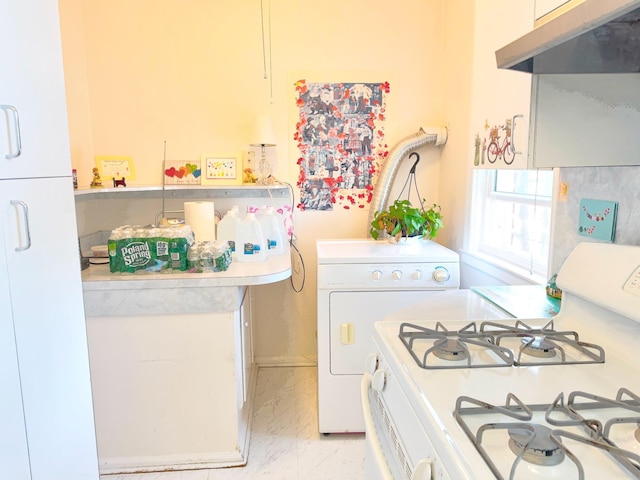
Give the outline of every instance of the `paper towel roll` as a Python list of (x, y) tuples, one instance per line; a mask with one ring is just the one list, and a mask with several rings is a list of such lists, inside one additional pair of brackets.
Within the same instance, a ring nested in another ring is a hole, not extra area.
[(211, 241), (216, 240), (215, 227), (215, 211), (213, 202), (196, 201), (196, 202), (184, 202), (185, 224), (189, 225), (194, 233), (196, 241)]

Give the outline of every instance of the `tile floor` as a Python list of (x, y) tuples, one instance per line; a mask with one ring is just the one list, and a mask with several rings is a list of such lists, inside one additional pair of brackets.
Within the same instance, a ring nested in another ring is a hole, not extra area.
[(100, 480), (343, 480), (363, 480), (364, 436), (360, 434), (336, 434), (325, 436), (317, 432), (317, 369), (313, 367), (273, 367), (259, 369), (257, 381), (253, 421), (248, 462), (245, 467), (160, 473), (116, 475), (103, 475)]

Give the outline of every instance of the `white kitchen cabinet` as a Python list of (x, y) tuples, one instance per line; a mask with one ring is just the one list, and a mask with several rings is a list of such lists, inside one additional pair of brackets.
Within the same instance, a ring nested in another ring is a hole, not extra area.
[(475, 18), (471, 118), (471, 124), (474, 137), (470, 139), (472, 155), (470, 160), (475, 168), (506, 168), (523, 169), (529, 166), (527, 153), (528, 149), (529, 121), (531, 86), (531, 76), (525, 73), (498, 69), (496, 64), (495, 51), (532, 29), (534, 17), (534, 0), (524, 0), (516, 2), (509, 0), (477, 0), (475, 6)]
[(58, 2), (54, 0), (0, 0), (0, 101), (0, 135), (0, 178), (24, 178), (62, 176), (71, 176), (71, 167), (69, 157), (65, 91), (58, 10)]
[[(1, 354), (3, 386), (0, 417), (11, 421), (3, 421), (2, 436), (8, 427), (17, 435), (9, 449), (0, 448), (0, 465), (16, 464), (24, 472), (24, 459), (28, 458), (31, 474), (25, 478), (36, 480), (96, 480), (98, 476), (85, 323), (83, 306), (71, 178), (67, 178), (0, 180), (0, 217), (4, 248), (0, 252), (0, 282), (7, 284), (1, 291), (2, 306), (0, 310), (3, 349)], [(22, 478), (10, 475), (1, 478)]]
[(105, 474), (226, 467), (244, 465), (247, 461), (250, 426), (251, 398), (256, 377), (251, 342), (250, 300), (247, 286), (207, 287), (200, 283), (205, 277), (196, 274), (189, 279), (171, 280), (176, 274), (163, 276), (144, 276), (143, 280), (109, 282), (108, 288), (85, 291), (100, 473)]
[(534, 84), (531, 116), (533, 141), (530, 147), (530, 156), (534, 159), (536, 167), (626, 166), (640, 165), (640, 137), (637, 132), (640, 121), (640, 74), (561, 74), (557, 75), (533, 75)]
[(22, 393), (20, 383), (12, 313), (8, 273), (5, 267), (4, 238), (0, 227), (0, 384), (3, 390), (0, 399), (0, 452), (0, 478), (19, 480), (31, 480), (22, 401)]
[(85, 322), (82, 298), (79, 255), (70, 160), (58, 9), (56, 0), (0, 0), (0, 161), (0, 323), (0, 425), (0, 479), (39, 480), (98, 480), (98, 470)]

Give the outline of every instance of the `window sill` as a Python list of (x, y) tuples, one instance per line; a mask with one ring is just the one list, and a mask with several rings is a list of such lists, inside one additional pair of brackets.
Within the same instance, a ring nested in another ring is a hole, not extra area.
[(485, 254), (464, 250), (460, 250), (460, 262), (468, 265), (478, 270), (496, 278), (508, 285), (528, 284), (539, 285), (546, 285), (547, 279), (537, 274), (533, 274), (526, 270), (518, 267)]

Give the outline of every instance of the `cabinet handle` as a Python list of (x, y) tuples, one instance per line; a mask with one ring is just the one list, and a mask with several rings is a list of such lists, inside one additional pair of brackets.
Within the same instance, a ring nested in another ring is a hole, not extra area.
[(15, 134), (15, 146), (17, 150), (15, 153), (9, 153), (5, 155), (5, 159), (10, 159), (15, 158), (21, 155), (21, 137), (20, 132), (19, 117), (18, 112), (16, 108), (10, 105), (0, 105), (0, 109), (10, 112), (12, 114)]
[(510, 148), (513, 154), (522, 154), (522, 152), (516, 150), (514, 141), (516, 125), (516, 119), (519, 118), (524, 118), (524, 115), (520, 114), (513, 116), (512, 120), (511, 135), (510, 144)]
[(18, 208), (18, 207), (22, 210), (24, 222), (24, 226), (26, 237), (26, 244), (23, 246), (16, 247), (15, 250), (17, 252), (28, 250), (31, 246), (30, 230), (29, 223), (29, 216), (28, 207), (26, 203), (22, 201), (18, 200), (11, 200), (10, 203)]

